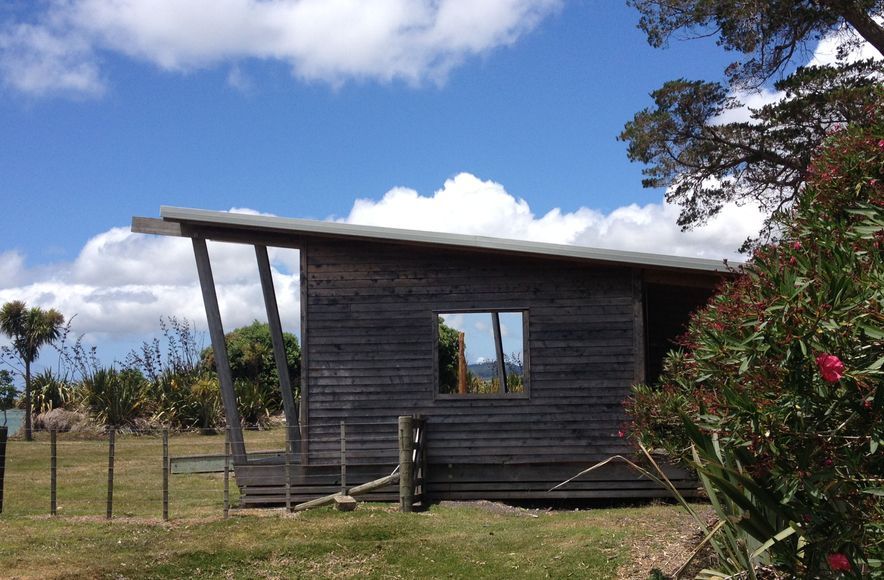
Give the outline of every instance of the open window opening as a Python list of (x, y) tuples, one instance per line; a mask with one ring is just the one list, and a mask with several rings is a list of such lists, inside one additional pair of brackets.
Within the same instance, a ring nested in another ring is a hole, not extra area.
[(676, 339), (686, 332), (691, 313), (706, 304), (714, 292), (714, 288), (705, 286), (697, 287), (650, 283), (645, 286), (645, 306), (646, 350), (645, 381), (649, 384), (656, 383), (662, 372), (664, 359), (668, 352), (677, 347)]
[(527, 311), (488, 310), (463, 312), (437, 312), (436, 337), (438, 363), (437, 368), (437, 395), (444, 397), (485, 396), (524, 396), (528, 394), (527, 365)]

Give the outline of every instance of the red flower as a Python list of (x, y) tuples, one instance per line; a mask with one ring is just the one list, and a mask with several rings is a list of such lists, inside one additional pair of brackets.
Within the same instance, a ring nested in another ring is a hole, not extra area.
[(837, 356), (825, 353), (823, 353), (816, 357), (816, 363), (823, 379), (828, 382), (837, 382), (842, 378), (844, 370), (844, 365)]
[(851, 571), (851, 566), (847, 556), (842, 553), (833, 553), (828, 555), (827, 556), (827, 561), (829, 566), (832, 571)]
[(802, 245), (800, 241), (795, 241), (792, 245), (792, 249), (794, 250), (798, 250), (802, 248)]
[(620, 438), (624, 438), (625, 436), (625, 435), (624, 431), (620, 430), (618, 432), (618, 437)]

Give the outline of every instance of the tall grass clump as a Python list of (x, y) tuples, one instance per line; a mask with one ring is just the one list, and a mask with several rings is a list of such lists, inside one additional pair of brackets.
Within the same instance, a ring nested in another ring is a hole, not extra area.
[(100, 369), (82, 381), (80, 388), (82, 401), (93, 417), (103, 424), (111, 427), (133, 426), (139, 418), (144, 417), (148, 410), (150, 402), (147, 396), (147, 382), (141, 373), (133, 369), (126, 369), (119, 371), (114, 367)]

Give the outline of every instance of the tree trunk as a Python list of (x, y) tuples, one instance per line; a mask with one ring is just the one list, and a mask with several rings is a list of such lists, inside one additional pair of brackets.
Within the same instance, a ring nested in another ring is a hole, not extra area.
[(868, 11), (857, 6), (857, 2), (853, 0), (821, 0), (821, 4), (825, 5), (838, 14), (843, 17), (845, 21), (855, 29), (860, 35), (884, 56), (884, 28), (880, 25), (869, 15)]
[(30, 362), (26, 360), (25, 363), (25, 437), (26, 441), (33, 441), (32, 424), (31, 388), (31, 381)]

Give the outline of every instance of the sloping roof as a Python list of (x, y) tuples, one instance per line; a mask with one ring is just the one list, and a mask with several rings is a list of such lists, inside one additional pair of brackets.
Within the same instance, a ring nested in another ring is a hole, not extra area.
[[(163, 221), (244, 230), (276, 232), (353, 239), (362, 239), (442, 247), (489, 251), (527, 255), (552, 257), (658, 268), (712, 272), (724, 272), (728, 269), (723, 260), (695, 258), (567, 245), (470, 235), (423, 231), (249, 214), (214, 211), (167, 206), (162, 206), (160, 212)], [(738, 265), (731, 262), (729, 266)]]

